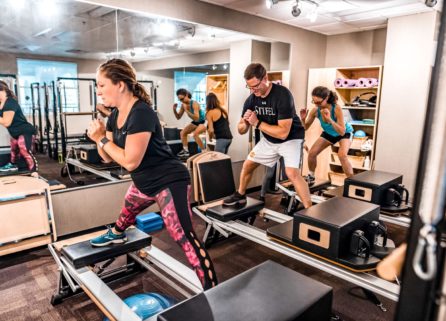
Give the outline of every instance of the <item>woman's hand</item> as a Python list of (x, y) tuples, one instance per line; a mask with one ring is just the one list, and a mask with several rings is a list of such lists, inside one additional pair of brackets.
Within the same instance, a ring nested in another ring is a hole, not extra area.
[(88, 137), (97, 143), (106, 135), (106, 130), (105, 125), (103, 121), (99, 119), (94, 119), (90, 124), (87, 133)]
[(331, 123), (332, 121), (330, 114), (330, 111), (327, 109), (321, 109), (321, 115), (323, 119), (323, 121), (327, 123)]
[(300, 109), (300, 116), (301, 120), (305, 120), (307, 116), (308, 112), (308, 110), (305, 106), (305, 108)]

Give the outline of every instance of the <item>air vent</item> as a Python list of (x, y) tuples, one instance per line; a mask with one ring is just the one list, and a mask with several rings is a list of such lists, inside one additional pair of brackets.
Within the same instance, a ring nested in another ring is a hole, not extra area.
[(66, 50), (65, 52), (75, 54), (85, 54), (90, 52), (88, 51), (87, 51), (79, 49), (68, 49), (70, 50)]

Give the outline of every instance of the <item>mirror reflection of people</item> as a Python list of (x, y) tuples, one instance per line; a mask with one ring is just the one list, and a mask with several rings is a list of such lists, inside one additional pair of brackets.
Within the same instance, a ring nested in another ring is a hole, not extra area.
[(24, 158), (29, 171), (37, 171), (37, 162), (32, 152), (32, 147), (34, 143), (36, 132), (35, 127), (27, 121), (19, 104), (15, 95), (5, 82), (0, 80), (0, 125), (4, 126), (8, 131), (11, 137), (10, 140), (10, 145), (11, 151), (10, 162), (0, 168), (0, 172), (16, 172), (19, 170), (17, 164), (18, 158), (20, 157)]
[(305, 131), (296, 113), (292, 94), (286, 87), (269, 82), (266, 70), (261, 64), (254, 63), (245, 68), (244, 76), (247, 88), (250, 89), (251, 95), (246, 99), (238, 126), (239, 134), (246, 134), (251, 126), (260, 130), (264, 135), (249, 154), (243, 165), (240, 178), (240, 184), (237, 192), (223, 202), (227, 206), (246, 204), (245, 192), (253, 172), (260, 164), (270, 167), (274, 166), (282, 155), (284, 159), (286, 174), (293, 185), (305, 208), (312, 206), (308, 185), (300, 173), (301, 152)]
[(191, 187), (189, 172), (180, 160), (174, 155), (164, 139), (160, 122), (156, 113), (151, 106), (151, 99), (145, 88), (136, 81), (136, 73), (132, 66), (126, 61), (121, 59), (112, 59), (99, 66), (97, 73), (98, 94), (106, 106), (116, 106), (109, 118), (105, 127), (103, 120), (97, 119), (93, 120), (89, 127), (88, 132), (89, 137), (96, 142), (99, 154), (107, 162), (115, 161), (129, 171), (133, 182), (126, 193), (124, 205), (114, 227), (109, 229), (106, 233), (89, 241), (94, 246), (104, 246), (114, 243), (123, 243), (127, 241), (125, 230), (135, 223), (137, 214), (153, 204), (157, 203), (166, 228), (170, 235), (182, 249), (205, 289), (215, 286), (217, 281), (212, 262), (204, 246), (195, 234), (191, 220), (192, 212), (190, 207), (189, 198)]
[(204, 151), (204, 146), (199, 136), (206, 131), (205, 122), (205, 112), (201, 109), (199, 104), (195, 101), (191, 99), (192, 95), (188, 90), (182, 88), (177, 90), (176, 94), (178, 99), (181, 103), (180, 111), (177, 111), (178, 104), (173, 104), (173, 111), (176, 117), (179, 121), (185, 112), (193, 121), (185, 127), (180, 133), (182, 143), (183, 147), (181, 151), (177, 154), (180, 157), (189, 157), (190, 154), (188, 148), (188, 134), (193, 133), (195, 141), (200, 149)]
[(229, 125), (228, 114), (226, 110), (221, 106), (220, 102), (217, 97), (214, 93), (209, 93), (206, 98), (206, 118), (208, 127), (207, 129), (210, 139), (216, 138), (216, 143), (214, 151), (223, 153), (227, 154), (229, 147), (231, 144), (233, 136), (232, 136)]
[(338, 98), (336, 93), (323, 86), (318, 86), (313, 89), (312, 94), (312, 101), (317, 107), (308, 112), (307, 108), (300, 110), (300, 116), (304, 124), (305, 131), (311, 126), (316, 117), (319, 119), (323, 131), (319, 138), (315, 141), (308, 154), (308, 161), (309, 173), (306, 180), (310, 183), (315, 181), (315, 170), (317, 166), (317, 156), (326, 148), (339, 142), (338, 156), (344, 172), (349, 177), (353, 176), (353, 171), (352, 166), (347, 156), (351, 143), (353, 129), (350, 123), (346, 122), (341, 108), (337, 103)]

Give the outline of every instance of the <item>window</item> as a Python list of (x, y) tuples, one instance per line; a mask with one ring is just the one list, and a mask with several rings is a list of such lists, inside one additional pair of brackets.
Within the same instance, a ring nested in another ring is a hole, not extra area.
[[(45, 83), (50, 87), (53, 80), (56, 83), (58, 77), (69, 77), (73, 78), (77, 77), (77, 63), (24, 59), (17, 59), (18, 73), (18, 92), (19, 102), (25, 114), (32, 114), (31, 87), (31, 83), (39, 83), (42, 87)], [(79, 90), (77, 81), (64, 81), (66, 97), (66, 102), (63, 103), (64, 111), (73, 112), (79, 112)], [(55, 102), (53, 100), (53, 88), (49, 87), (49, 109), (51, 113)], [(45, 101), (45, 93), (41, 87), (40, 94), (41, 100), (40, 105), (43, 109)]]
[[(177, 101), (176, 91), (181, 88), (187, 89), (192, 95), (192, 100), (196, 101), (200, 106), (200, 107), (204, 112), (206, 108), (206, 73), (193, 72), (179, 71), (174, 71), (174, 101)], [(182, 102), (177, 102), (180, 104)]]

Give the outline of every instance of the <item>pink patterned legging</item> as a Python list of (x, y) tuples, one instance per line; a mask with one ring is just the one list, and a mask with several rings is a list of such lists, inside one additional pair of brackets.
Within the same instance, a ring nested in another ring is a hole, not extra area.
[(149, 206), (156, 202), (159, 206), (164, 223), (170, 235), (182, 249), (186, 256), (188, 261), (196, 273), (205, 290), (214, 287), (218, 283), (212, 262), (207, 251), (197, 237), (193, 229), (191, 219), (192, 214), (189, 197), (191, 187), (185, 183), (177, 183), (169, 186), (153, 197), (148, 196), (140, 191), (132, 184), (129, 188), (125, 196), (125, 202), (115, 226), (118, 231), (123, 231), (136, 222), (136, 215)]
[(19, 157), (23, 157), (27, 165), (29, 171), (36, 170), (37, 172), (37, 162), (32, 152), (32, 146), (34, 145), (35, 135), (21, 135), (16, 139), (11, 137), (10, 141), (11, 151), (11, 163), (16, 164)]

